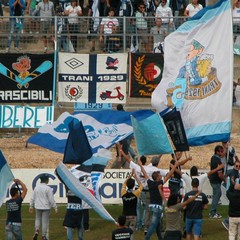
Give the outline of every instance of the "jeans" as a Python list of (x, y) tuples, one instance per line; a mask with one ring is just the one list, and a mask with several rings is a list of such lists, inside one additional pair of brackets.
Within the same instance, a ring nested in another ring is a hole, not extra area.
[(213, 215), (217, 213), (217, 209), (218, 203), (220, 199), (221, 195), (221, 183), (216, 183), (218, 184), (212, 183), (210, 183), (213, 191), (212, 199), (211, 210), (210, 214), (213, 216)]
[(147, 232), (146, 237), (145, 235), (145, 240), (150, 240), (151, 236), (156, 229), (156, 232), (159, 240), (162, 240), (161, 231), (161, 222), (162, 208), (157, 208), (153, 207), (151, 208), (152, 216), (152, 220)]
[(14, 225), (10, 224), (8, 224), (5, 226), (6, 236), (6, 240), (22, 240), (22, 234), (21, 225), (19, 226)]
[(137, 205), (137, 222), (136, 227), (139, 229), (141, 229), (144, 224), (145, 215), (146, 203), (146, 193), (143, 191), (142, 190), (140, 197), (138, 198)]
[[(16, 47), (18, 48), (19, 46), (20, 38), (20, 34), (21, 30), (20, 28), (16, 26), (16, 19), (14, 18), (10, 18), (10, 33), (8, 37), (7, 48), (10, 48), (12, 40), (12, 36), (13, 36), (15, 29), (16, 31), (15, 46)], [(19, 21), (21, 21), (20, 18)]]
[[(73, 240), (74, 238), (74, 228), (67, 227), (67, 240)], [(83, 227), (79, 227), (81, 228), (77, 228), (77, 230), (78, 240), (83, 240)]]

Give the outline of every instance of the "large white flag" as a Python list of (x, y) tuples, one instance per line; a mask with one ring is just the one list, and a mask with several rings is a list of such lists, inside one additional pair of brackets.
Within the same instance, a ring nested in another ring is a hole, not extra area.
[(222, 0), (212, 6), (206, 7), (182, 25), (165, 39), (165, 60), (162, 80), (152, 95), (152, 105), (160, 112), (164, 112), (175, 107), (180, 110), (189, 144), (193, 146), (207, 144), (212, 142), (229, 140), (231, 128), (232, 100), (233, 62), (233, 44), (232, 21), (230, 0)]

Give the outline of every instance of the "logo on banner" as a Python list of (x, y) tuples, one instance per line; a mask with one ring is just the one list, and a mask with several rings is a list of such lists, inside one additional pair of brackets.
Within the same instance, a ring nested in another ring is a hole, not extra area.
[(67, 85), (65, 89), (65, 91), (66, 97), (70, 99), (70, 100), (74, 100), (76, 101), (81, 97), (83, 93), (83, 89), (79, 86), (75, 87), (71, 87), (71, 85)]
[(33, 81), (34, 80), (41, 75), (51, 69), (53, 65), (50, 61), (45, 61), (38, 66), (34, 71), (30, 73), (28, 70), (31, 69), (31, 59), (26, 56), (22, 56), (17, 59), (17, 61), (12, 64), (12, 68), (18, 72), (18, 75), (16, 74), (1, 63), (0, 64), (0, 73), (4, 76), (17, 83), (17, 87), (20, 89), (23, 87), (28, 88), (29, 86), (29, 82)]
[(75, 58), (72, 58), (68, 60), (65, 62), (66, 65), (73, 69), (75, 69), (85, 64), (79, 60)]
[(202, 44), (195, 40), (193, 40), (187, 55), (186, 62), (184, 66), (180, 68), (179, 73), (174, 83), (171, 82), (167, 90), (167, 103), (168, 107), (172, 107), (176, 106), (178, 109), (182, 106), (184, 98), (186, 99), (193, 100), (203, 99), (217, 92), (221, 87), (221, 83), (217, 77), (217, 68), (212, 67), (212, 63), (214, 56), (213, 54), (203, 53), (204, 47)]
[(156, 65), (152, 62), (148, 63), (143, 69), (143, 64), (146, 56), (144, 55), (138, 57), (134, 67), (134, 75), (136, 80), (138, 84), (143, 85), (148, 88), (148, 91), (151, 92), (157, 87), (158, 83), (154, 83), (153, 81), (160, 76), (161, 73), (161, 69)]
[(106, 69), (111, 69), (116, 70), (119, 68), (116, 66), (119, 62), (118, 58), (113, 58), (109, 56), (108, 56), (106, 61), (106, 65), (107, 65)]

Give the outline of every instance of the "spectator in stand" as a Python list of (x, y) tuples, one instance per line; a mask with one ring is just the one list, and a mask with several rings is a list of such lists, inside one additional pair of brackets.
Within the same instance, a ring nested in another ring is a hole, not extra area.
[(57, 205), (55, 201), (52, 188), (48, 186), (47, 185), (49, 181), (49, 176), (46, 174), (42, 174), (40, 177), (41, 183), (35, 187), (35, 188), (31, 197), (30, 201), (30, 205), (29, 212), (33, 214), (33, 208), (35, 208), (36, 215), (35, 220), (35, 233), (33, 239), (33, 240), (37, 240), (40, 231), (40, 227), (42, 224), (42, 240), (47, 240), (47, 232), (49, 224), (49, 222), (50, 210), (52, 206), (54, 208), (56, 213), (57, 213)]
[[(235, 34), (239, 34), (240, 32), (240, 2), (239, 0), (235, 0), (233, 6), (232, 14), (233, 20), (233, 33)], [(236, 36), (235, 39), (233, 40), (236, 40)]]
[(118, 228), (114, 230), (113, 229), (112, 236), (112, 240), (130, 240), (131, 238), (132, 233), (133, 235), (133, 230), (130, 228), (126, 226), (125, 227), (126, 220), (126, 216), (119, 216), (118, 219)]
[[(224, 173), (224, 168), (222, 168), (215, 173), (209, 176), (209, 180), (213, 191), (212, 199), (211, 210), (209, 214), (210, 218), (221, 218), (222, 216), (218, 213), (217, 212), (217, 208), (219, 201), (221, 197), (221, 184), (224, 180), (225, 182)], [(215, 169), (217, 166), (222, 164), (221, 158), (224, 157), (225, 153), (224, 154), (224, 149), (221, 145), (217, 145), (214, 150), (214, 154), (211, 159), (210, 166), (211, 170)]]
[(6, 49), (6, 53), (9, 52), (11, 46), (12, 38), (13, 35), (16, 30), (15, 43), (15, 51), (19, 52), (21, 50), (19, 49), (20, 35), (21, 33), (23, 28), (23, 24), (22, 20), (24, 19), (20, 18), (23, 16), (26, 5), (24, 0), (9, 0), (10, 16), (10, 33), (8, 37), (7, 47)]
[(164, 28), (167, 32), (168, 33), (172, 32), (174, 30), (174, 26), (172, 10), (168, 5), (167, 2), (167, 0), (161, 0), (161, 2), (157, 8), (156, 11), (155, 17), (157, 18), (161, 18), (162, 20), (162, 28)]
[(96, 44), (96, 40), (97, 36), (93, 36), (93, 34), (97, 34), (98, 28), (99, 27), (94, 26), (94, 21), (92, 17), (91, 16), (93, 15), (92, 6), (94, 1), (93, 0), (89, 0), (88, 3), (88, 11), (87, 15), (91, 18), (88, 19), (88, 33), (92, 35), (87, 37), (88, 41), (91, 41), (92, 45), (91, 50), (90, 48), (90, 52), (95, 52)]
[(22, 226), (21, 209), (22, 203), (27, 193), (27, 188), (25, 184), (20, 180), (18, 179), (14, 179), (15, 184), (19, 184), (22, 188), (22, 193), (18, 187), (12, 187), (10, 190), (10, 194), (11, 198), (8, 200), (6, 202), (7, 217), (5, 229), (6, 233), (6, 239), (9, 240), (15, 239), (17, 240), (21, 240), (22, 238)]
[(109, 8), (109, 11), (108, 16), (103, 18), (100, 25), (100, 39), (99, 37), (100, 43), (104, 44), (103, 45), (103, 50), (104, 52), (109, 51), (109, 36), (112, 35), (113, 32), (117, 32), (119, 24), (118, 19), (114, 17), (115, 11), (113, 8)]
[(41, 32), (44, 36), (43, 35), (44, 47), (44, 53), (47, 53), (48, 49), (48, 38), (52, 39), (50, 34), (53, 34), (54, 28), (53, 24), (54, 22), (53, 16), (55, 15), (53, 2), (52, 2), (48, 0), (43, 0), (43, 1), (39, 3), (33, 13), (33, 16), (37, 16), (38, 13), (40, 13), (40, 26)]
[(77, 35), (79, 31), (79, 16), (83, 15), (82, 14), (82, 10), (80, 6), (78, 5), (77, 0), (72, 0), (71, 5), (69, 5), (65, 8), (64, 15), (68, 16), (69, 30), (71, 42), (72, 42), (75, 52), (77, 51), (77, 39), (78, 39)]
[[(132, 173), (125, 181), (122, 187), (121, 191), (121, 195), (123, 203), (123, 213), (126, 217), (126, 225), (132, 229), (134, 233), (136, 229), (137, 213), (137, 203), (143, 189), (143, 187), (141, 183), (136, 174), (134, 169), (132, 169)], [(135, 185), (135, 180), (137, 181), (138, 187), (135, 191), (134, 189)], [(132, 237), (133, 239), (133, 234)]]
[(184, 12), (184, 16), (191, 17), (192, 17), (198, 12), (202, 9), (203, 9), (203, 6), (197, 2), (199, 1), (197, 0), (192, 0), (192, 3), (188, 4)]
[(147, 0), (145, 4), (146, 6), (148, 16), (155, 16), (155, 14), (156, 10), (160, 3), (160, 0)]
[(229, 218), (229, 240), (233, 240), (238, 239), (240, 238), (239, 225), (240, 227), (240, 203), (239, 205), (240, 199), (240, 184), (236, 183), (236, 184), (231, 186), (227, 192), (227, 197), (229, 200), (229, 212), (228, 210)]
[[(39, 34), (40, 26), (40, 19), (38, 18), (32, 17), (34, 18), (30, 18), (30, 22), (29, 31), (30, 34), (33, 34), (33, 32), (36, 32), (34, 33)], [(36, 8), (36, 7), (40, 1), (41, 0), (29, 0), (27, 3), (26, 13), (29, 13), (31, 17), (32, 16), (33, 16), (34, 11)], [(39, 12), (34, 16), (38, 17), (40, 16), (40, 12)]]
[(187, 205), (186, 210), (186, 219), (185, 224), (186, 228), (186, 232), (187, 234), (185, 239), (190, 240), (193, 233), (194, 237), (194, 240), (199, 240), (202, 232), (203, 214), (203, 210), (208, 208), (208, 201), (207, 196), (203, 193), (199, 193), (198, 187), (199, 185), (199, 180), (195, 177), (192, 181), (192, 191), (189, 192), (185, 194), (184, 198), (184, 202), (191, 198), (196, 198), (192, 202)]
[(113, 15), (118, 16), (119, 16), (119, 13), (122, 2), (122, 0), (106, 0), (106, 13), (108, 13), (110, 8), (113, 8), (115, 10), (115, 14)]
[(170, 0), (169, 7), (172, 9), (173, 15), (177, 17), (178, 16), (182, 16), (186, 7), (186, 1), (184, 0)]
[(148, 34), (148, 25), (147, 18), (146, 7), (143, 2), (140, 2), (138, 6), (138, 9), (136, 13), (136, 23), (137, 33), (139, 36), (139, 41), (141, 38), (142, 43), (144, 46), (145, 52), (151, 52), (151, 48), (149, 43)]
[(163, 55), (163, 47), (164, 40), (167, 34), (166, 30), (162, 28), (162, 22), (161, 18), (156, 18), (155, 23), (156, 25), (150, 29), (150, 34), (152, 38), (151, 42), (153, 42), (153, 52), (156, 53), (162, 53)]

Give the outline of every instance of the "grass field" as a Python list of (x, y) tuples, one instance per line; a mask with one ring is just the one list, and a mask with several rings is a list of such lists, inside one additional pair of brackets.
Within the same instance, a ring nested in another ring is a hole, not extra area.
[[(101, 218), (92, 210), (90, 212), (90, 231), (84, 233), (84, 240), (111, 240), (111, 233), (114, 228), (115, 230), (115, 224), (111, 222), (106, 221)], [(228, 239), (228, 233), (223, 227), (221, 223), (222, 219), (208, 219), (208, 210), (204, 210), (204, 218), (203, 233), (202, 240), (224, 240)], [(59, 205), (59, 211), (56, 215), (53, 210), (51, 213), (50, 222), (50, 229), (49, 240), (66, 240), (66, 231), (62, 224), (66, 206), (64, 205)], [(22, 209), (23, 229), (23, 240), (31, 240), (34, 232), (34, 220), (35, 214), (28, 214), (28, 205), (23, 205)], [(5, 228), (4, 230), (6, 215), (5, 204), (0, 209), (0, 240), (5, 239)], [(116, 218), (121, 214), (122, 207), (115, 205), (106, 205), (106, 208), (113, 217)], [(227, 217), (228, 206), (219, 206), (219, 212), (222, 216)], [(135, 240), (139, 240), (144, 239), (144, 235), (143, 231), (137, 231), (135, 235)], [(151, 239), (153, 240), (157, 240), (156, 234), (154, 234)], [(77, 239), (77, 237), (74, 238)]]

